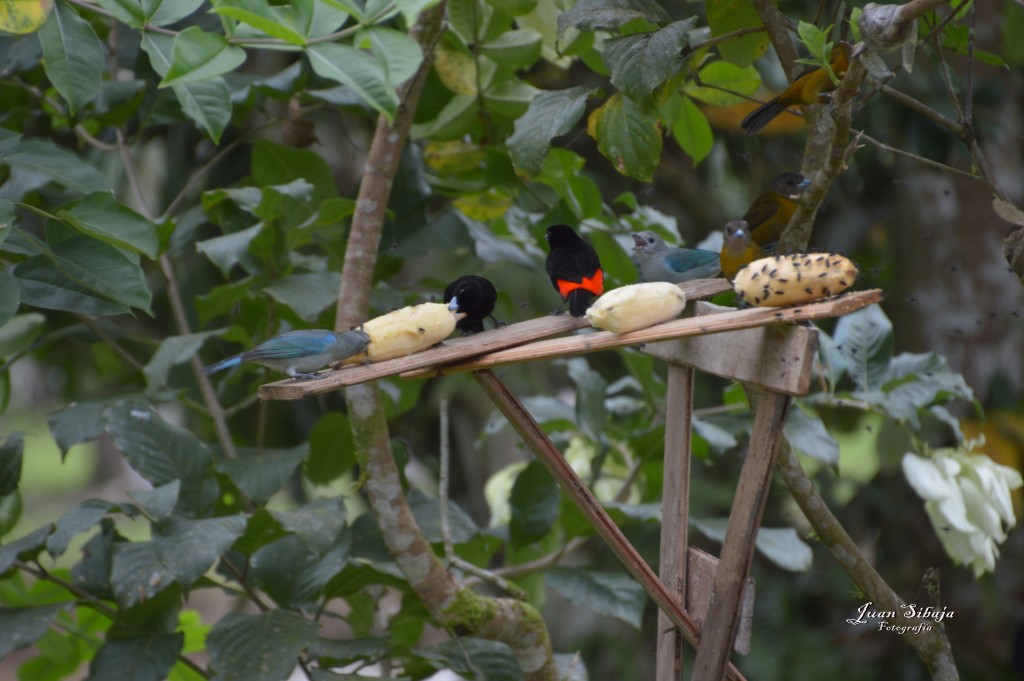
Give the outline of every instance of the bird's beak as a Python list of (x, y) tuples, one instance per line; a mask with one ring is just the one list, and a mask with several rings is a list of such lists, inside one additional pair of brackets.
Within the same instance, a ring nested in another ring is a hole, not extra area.
[(790, 196), (790, 198), (795, 199), (799, 198), (803, 191), (805, 191), (812, 183), (811, 179), (804, 177), (796, 186), (798, 193)]
[(447, 308), (451, 311), (457, 311), (459, 306), (458, 297), (453, 297), (450, 301)]
[(631, 235), (634, 240), (634, 250), (641, 248), (645, 243), (643, 238), (638, 234), (633, 234)]

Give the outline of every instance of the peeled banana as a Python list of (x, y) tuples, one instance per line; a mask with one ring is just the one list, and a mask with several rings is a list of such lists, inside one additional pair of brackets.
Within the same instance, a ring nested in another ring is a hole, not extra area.
[(450, 310), (448, 305), (439, 303), (423, 303), (399, 309), (367, 321), (361, 328), (371, 338), (365, 352), (346, 360), (346, 363), (363, 362), (376, 362), (412, 354), (428, 348), (446, 338), (453, 332), (457, 321), (466, 315)]
[(859, 273), (857, 266), (845, 256), (833, 253), (806, 253), (776, 256), (755, 260), (739, 270), (733, 281), (734, 290), (742, 299), (755, 306), (782, 306), (804, 303), (838, 294), (853, 285)]
[(667, 282), (649, 282), (624, 286), (609, 291), (596, 300), (586, 313), (589, 322), (595, 327), (618, 333), (623, 333), (651, 326), (678, 316), (684, 308), (686, 301), (685, 295), (677, 285)]

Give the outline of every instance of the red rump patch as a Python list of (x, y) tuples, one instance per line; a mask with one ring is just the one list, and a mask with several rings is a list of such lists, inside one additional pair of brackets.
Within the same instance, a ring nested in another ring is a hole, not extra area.
[(584, 277), (581, 282), (573, 282), (561, 279), (557, 280), (558, 290), (563, 299), (566, 299), (572, 291), (582, 288), (598, 296), (603, 295), (603, 270), (599, 269), (589, 277)]

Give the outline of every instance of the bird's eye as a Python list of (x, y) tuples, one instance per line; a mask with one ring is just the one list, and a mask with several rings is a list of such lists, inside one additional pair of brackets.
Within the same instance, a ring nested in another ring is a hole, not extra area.
[(653, 238), (649, 238), (647, 241), (648, 243), (653, 244), (655, 241), (655, 239)]

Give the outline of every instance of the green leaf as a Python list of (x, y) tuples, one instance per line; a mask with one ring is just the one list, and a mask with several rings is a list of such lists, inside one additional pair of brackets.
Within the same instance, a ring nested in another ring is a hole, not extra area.
[(316, 641), (319, 630), (318, 624), (297, 613), (280, 610), (273, 610), (257, 615), (231, 613), (220, 619), (207, 636), (207, 648), (210, 655), (210, 665), (217, 673), (218, 681), (279, 681), (289, 676), (295, 668), (297, 655)]
[(0, 272), (0, 327), (2, 327), (14, 318), (21, 301), (20, 298), (20, 288), (17, 280), (9, 270), (4, 270)]
[(264, 449), (260, 452), (247, 453), (236, 459), (219, 459), (216, 464), (218, 470), (228, 476), (235, 485), (250, 499), (258, 505), (263, 505), (288, 482), (298, 467), (308, 456), (308, 445), (304, 443), (289, 449)]
[(181, 632), (150, 637), (107, 639), (99, 649), (89, 666), (89, 681), (160, 681), (164, 680), (176, 662), (184, 644), (184, 636)]
[(144, 510), (149, 519), (161, 520), (169, 516), (173, 511), (176, 505), (180, 494), (181, 484), (180, 480), (175, 480), (164, 485), (148, 490), (127, 491), (127, 495), (137, 506)]
[(0, 496), (10, 495), (17, 490), (21, 475), (24, 445), (22, 434), (18, 432), (9, 433), (0, 448)]
[(69, 610), (74, 606), (73, 602), (28, 607), (10, 608), (0, 608), (0, 660), (13, 651), (22, 649), (35, 643), (48, 631), (53, 620), (62, 612)]
[(262, 229), (262, 224), (257, 224), (249, 228), (196, 243), (196, 249), (207, 257), (212, 263), (218, 267), (225, 278), (229, 277), (230, 271), (247, 253), (251, 242), (257, 237)]
[(304, 46), (311, 27), (312, 14), (307, 12), (297, 12), (298, 6), (306, 3), (295, 3), (291, 6), (271, 7), (266, 0), (218, 0), (212, 12), (246, 23), (267, 35), (297, 46)]
[(410, 26), (414, 25), (419, 14), (423, 11), (438, 4), (442, 0), (394, 0), (394, 5), (399, 9), (403, 16), (407, 25)]
[(885, 404), (891, 408), (897, 404), (901, 404), (917, 409), (929, 407), (938, 402), (956, 398), (974, 401), (974, 394), (961, 374), (952, 372), (945, 358), (934, 352), (928, 353), (902, 353), (893, 358), (881, 380), (881, 388), (886, 395)]
[(573, 27), (583, 31), (614, 30), (632, 21), (641, 20), (657, 25), (663, 25), (670, 22), (671, 18), (659, 3), (652, 0), (580, 0), (570, 9), (560, 14), (558, 18), (558, 37), (560, 41), (568, 27)]
[(141, 28), (143, 24), (147, 22), (147, 16), (141, 4), (141, 0), (96, 0), (96, 4), (111, 13), (117, 19), (125, 23), (134, 28)]
[[(442, 534), (440, 520), (440, 505), (438, 500), (429, 497), (421, 491), (413, 489), (409, 494), (409, 504), (414, 516), (428, 542), (437, 544), (442, 542), (444, 538)], [(449, 528), (451, 540), (457, 545), (468, 542), (478, 535), (480, 530), (468, 515), (456, 503), (449, 503)]]
[(423, 59), (422, 49), (416, 41), (405, 33), (384, 27), (372, 27), (364, 31), (361, 35), (368, 40), (371, 51), (379, 63), (383, 64), (388, 84), (392, 87), (396, 87), (406, 81), (416, 73)]
[(309, 150), (291, 148), (266, 140), (258, 140), (253, 144), (252, 159), (252, 171), (254, 179), (259, 186), (278, 186), (290, 184), (297, 179), (303, 179), (313, 185), (312, 201), (318, 205), (326, 200), (336, 198), (338, 194), (334, 178), (330, 168), (322, 156)]
[[(136, 307), (152, 315), (150, 307), (152, 296), (140, 266), (129, 259), (115, 247), (87, 236), (77, 236), (53, 244), (52, 248), (34, 237), (26, 236), (60, 274), (84, 289), (92, 291), (113, 302), (126, 306)], [(30, 259), (20, 264), (14, 272), (20, 277)]]
[(760, 73), (752, 66), (740, 67), (726, 61), (719, 60), (708, 63), (699, 70), (699, 80), (704, 85), (697, 85), (695, 81), (688, 82), (682, 92), (704, 103), (716, 106), (731, 106), (746, 100), (732, 92), (748, 95), (754, 95), (761, 83)]
[(568, 133), (577, 123), (585, 111), (587, 97), (594, 91), (585, 87), (575, 87), (564, 90), (545, 92), (538, 95), (531, 103), (527, 112), (516, 120), (514, 133), (506, 140), (512, 162), (518, 174), (530, 178), (541, 172), (550, 147), (552, 138)]
[(330, 483), (351, 470), (356, 465), (356, 457), (349, 423), (346, 415), (335, 411), (327, 411), (316, 423), (309, 433), (309, 456), (306, 461), (305, 474), (312, 484), (322, 485)]
[(339, 82), (355, 91), (368, 104), (390, 120), (397, 108), (398, 100), (393, 88), (389, 87), (387, 77), (380, 63), (365, 52), (344, 44), (332, 43), (322, 43), (307, 47), (307, 54), (314, 71), (322, 77)]
[(49, 554), (55, 559), (62, 555), (73, 537), (97, 525), (115, 505), (112, 503), (97, 499), (90, 499), (79, 504), (73, 509), (63, 514), (57, 522), (54, 530), (46, 540), (46, 547)]
[(483, 0), (496, 10), (510, 16), (518, 16), (532, 12), (537, 7), (539, 0)]
[(208, 338), (219, 335), (224, 329), (210, 331), (179, 336), (169, 336), (163, 339), (143, 371), (146, 381), (146, 393), (148, 397), (154, 398), (169, 387), (167, 380), (172, 367), (189, 361), (198, 351)]
[(893, 342), (892, 325), (880, 306), (876, 304), (842, 317), (837, 323), (833, 336), (835, 355), (830, 358), (834, 368), (849, 373), (860, 390), (873, 390), (879, 388), (888, 369), (893, 355)]
[[(812, 549), (802, 541), (793, 528), (773, 528), (759, 527), (755, 546), (765, 557), (784, 569), (792, 571), (805, 571), (810, 568), (813, 557)], [(728, 518), (701, 519), (692, 518), (690, 523), (703, 534), (714, 541), (723, 542), (728, 524)]]
[(43, 52), (43, 63), (47, 76), (67, 103), (71, 114), (94, 99), (99, 90), (104, 64), (103, 51), (98, 38), (87, 21), (83, 19), (66, 3), (59, 2), (55, 5), (46, 22), (39, 30), (39, 37)]
[[(143, 0), (143, 6), (146, 13), (146, 19), (145, 23), (157, 26), (166, 26), (177, 22), (184, 18), (189, 16), (202, 6), (204, 0)], [(131, 0), (120, 0), (125, 3)]]
[(196, 26), (191, 26), (174, 36), (171, 63), (159, 86), (164, 87), (194, 83), (211, 79), (233, 70), (244, 62), (246, 57), (244, 49), (230, 44), (224, 36), (204, 31)]
[(595, 442), (604, 442), (604, 434), (607, 411), (605, 405), (605, 393), (607, 389), (607, 383), (598, 372), (591, 369), (586, 359), (581, 357), (567, 359), (568, 373), (576, 386), (576, 401), (575, 405), (577, 422), (584, 433)]
[(105, 428), (132, 468), (156, 487), (177, 480), (181, 480), (182, 490), (177, 511), (190, 515), (201, 515), (209, 512), (217, 502), (219, 491), (209, 450), (189, 431), (169, 424), (145, 403), (137, 400), (123, 400), (112, 405), (103, 412)]
[(12, 228), (16, 225), (17, 219), (14, 209), (14, 204), (8, 200), (0, 200), (0, 244), (2, 244), (11, 233)]
[(412, 669), (415, 674), (422, 673), (422, 678), (428, 676), (427, 670), (420, 670), (416, 663), (427, 663), (431, 670), (450, 670), (463, 678), (482, 679), (489, 681), (521, 681), (524, 676), (519, 664), (508, 645), (498, 641), (467, 637), (460, 637), (459, 639), (415, 650)]
[(709, 122), (703, 113), (690, 98), (674, 92), (662, 108), (662, 116), (666, 123), (671, 126), (673, 137), (685, 153), (690, 156), (695, 166), (707, 156), (713, 148), (714, 138)]
[(48, 524), (16, 540), (7, 543), (0, 547), (0, 574), (7, 572), (16, 560), (32, 560), (42, 551), (45, 546), (46, 539), (53, 530), (53, 523)]
[(599, 151), (612, 162), (618, 173), (649, 183), (653, 178), (653, 173), (659, 162), (662, 148), (661, 125), (656, 117), (646, 112), (620, 93), (614, 93), (605, 104), (591, 113), (588, 120), (588, 134), (597, 141)]
[(510, 495), (511, 515), (509, 530), (511, 544), (522, 547), (545, 536), (552, 528), (557, 518), (560, 498), (560, 491), (557, 485), (539, 462), (532, 460), (516, 478)]
[(526, 67), (533, 64), (540, 57), (543, 41), (541, 34), (532, 28), (523, 28), (506, 32), (494, 40), (481, 45), (482, 52), (504, 68), (517, 69)]
[[(758, 27), (763, 25), (760, 19), (749, 0), (709, 0), (706, 7), (708, 24), (711, 29), (711, 36), (715, 37), (746, 28)], [(740, 67), (749, 66), (766, 52), (769, 44), (769, 39), (766, 32), (761, 31), (734, 38), (718, 44), (718, 50), (724, 59)]]
[(87, 164), (74, 154), (62, 148), (57, 147), (52, 141), (41, 139), (24, 139), (8, 150), (0, 148), (0, 160), (7, 164), (12, 168), (41, 175), (68, 189), (85, 194), (100, 191), (110, 191), (110, 187), (102, 174), (91, 165)]
[(41, 314), (34, 312), (15, 316), (0, 328), (0, 357), (9, 358), (29, 348), (42, 331), (45, 324), (45, 317)]
[(227, 552), (245, 529), (245, 519), (241, 516), (225, 516), (192, 520), (173, 516), (154, 524), (152, 542), (160, 562), (176, 582), (186, 589), (203, 575), (223, 553)]
[(271, 511), (271, 515), (278, 521), (285, 530), (297, 534), (304, 542), (318, 553), (322, 554), (329, 550), (345, 526), (345, 507), (341, 498), (330, 499), (322, 498), (296, 509), (288, 511)]
[(307, 322), (314, 322), (323, 310), (336, 303), (340, 282), (340, 275), (336, 272), (322, 272), (292, 275), (261, 289), (277, 301), (288, 306), (302, 319)]
[[(207, 132), (215, 143), (219, 142), (221, 135), (231, 118), (232, 108), (230, 92), (223, 78), (215, 77), (205, 81), (171, 86), (186, 115)], [(142, 47), (149, 57), (151, 65), (160, 76), (166, 76), (172, 65), (173, 39), (169, 36), (148, 31), (143, 34)]]
[(545, 581), (548, 587), (557, 592), (571, 602), (587, 607), (599, 614), (616, 618), (639, 629), (641, 624), (641, 618), (646, 600), (646, 596), (641, 586), (627, 574), (602, 572), (587, 570), (559, 568), (545, 571)]
[(443, 141), (461, 138), (469, 132), (477, 122), (478, 100), (477, 95), (461, 94), (452, 97), (441, 109), (433, 119), (427, 122), (413, 125), (411, 134), (414, 139), (421, 139), (426, 138), (432, 141)]
[(155, 226), (151, 222), (121, 203), (110, 192), (95, 192), (66, 208), (59, 209), (57, 216), (80, 231), (110, 244), (142, 253), (154, 259), (158, 252), (158, 243)]
[(785, 435), (793, 448), (807, 456), (821, 460), (830, 465), (837, 465), (839, 461), (839, 446), (835, 439), (829, 434), (820, 418), (808, 416), (802, 409), (795, 407), (789, 410), (784, 430)]
[(24, 261), (14, 268), (21, 288), (22, 302), (27, 305), (49, 309), (62, 310), (89, 315), (118, 315), (130, 312), (130, 307), (96, 296), (86, 288), (64, 275), (44, 256), (40, 255)]
[(610, 38), (603, 44), (602, 57), (611, 71), (611, 82), (628, 97), (638, 102), (649, 100), (654, 90), (662, 86), (679, 68), (683, 62), (682, 51), (688, 43), (688, 34), (696, 20), (696, 16), (682, 21), (676, 21), (657, 31)]

